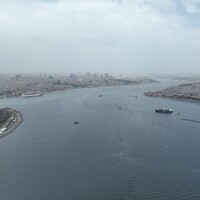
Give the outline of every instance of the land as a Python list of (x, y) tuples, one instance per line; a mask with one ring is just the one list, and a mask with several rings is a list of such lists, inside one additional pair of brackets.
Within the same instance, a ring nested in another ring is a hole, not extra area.
[(39, 92), (43, 93), (55, 91), (60, 90), (69, 90), (75, 88), (85, 88), (98, 87), (115, 86), (135, 84), (140, 84), (144, 83), (146, 84), (153, 83), (157, 83), (157, 81), (147, 77), (123, 76), (112, 76), (108, 74), (93, 74), (87, 73), (85, 74), (81, 74), (59, 75), (48, 75), (44, 74), (36, 75), (25, 75), (5, 76), (0, 76), (0, 97), (15, 97), (20, 96), (24, 93), (31, 92)]
[(13, 131), (22, 123), (23, 119), (23, 118), (20, 112), (16, 110), (6, 107), (1, 109), (0, 110), (0, 138), (1, 138), (7, 135)]
[(144, 95), (152, 97), (162, 97), (175, 99), (182, 100), (196, 101), (200, 102), (200, 82), (194, 82), (196, 83), (191, 83), (181, 84), (181, 85), (168, 88), (165, 89), (161, 91), (151, 91), (144, 93)]
[(160, 76), (160, 78), (164, 78), (172, 80), (176, 80), (181, 81), (192, 82), (190, 83), (195, 82), (200, 82), (200, 77), (197, 73), (197, 75), (189, 76), (182, 76), (184, 75), (176, 76)]

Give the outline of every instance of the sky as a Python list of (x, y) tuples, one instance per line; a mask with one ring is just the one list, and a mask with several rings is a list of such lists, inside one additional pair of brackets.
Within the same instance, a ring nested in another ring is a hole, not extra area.
[(0, 73), (74, 73), (83, 72), (104, 73), (149, 73), (153, 74), (160, 73), (200, 73), (200, 0), (0, 0)]

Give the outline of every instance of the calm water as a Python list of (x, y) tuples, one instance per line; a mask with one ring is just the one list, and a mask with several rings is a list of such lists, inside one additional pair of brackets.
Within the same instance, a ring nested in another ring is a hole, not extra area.
[[(200, 105), (196, 103), (182, 102), (164, 99), (149, 98), (142, 95), (144, 91), (162, 88), (175, 84), (175, 82), (165, 82), (161, 84), (85, 89), (51, 93), (40, 98), (20, 99), (22, 98), (0, 99), (0, 107), (7, 106), (19, 108), (24, 117), (24, 121), (14, 132), (0, 140), (0, 199), (7, 200), (115, 200), (180, 199), (200, 199), (200, 124), (181, 120), (177, 114), (159, 114), (154, 112), (154, 108), (169, 107), (181, 113), (181, 116), (200, 120)], [(74, 119), (81, 122), (77, 125), (73, 124)], [(100, 99), (99, 94), (105, 95)]]

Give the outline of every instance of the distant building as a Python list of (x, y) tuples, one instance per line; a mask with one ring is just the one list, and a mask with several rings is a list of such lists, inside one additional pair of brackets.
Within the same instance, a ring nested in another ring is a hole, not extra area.
[(70, 74), (70, 77), (69, 75), (70, 79), (74, 79), (77, 78), (77, 74)]
[(90, 77), (91, 75), (88, 71), (86, 74), (87, 77)]
[(105, 78), (108, 78), (109, 77), (108, 73), (105, 73)]
[(19, 75), (15, 75), (15, 79), (20, 79), (21, 78), (21, 74), (17, 74)]

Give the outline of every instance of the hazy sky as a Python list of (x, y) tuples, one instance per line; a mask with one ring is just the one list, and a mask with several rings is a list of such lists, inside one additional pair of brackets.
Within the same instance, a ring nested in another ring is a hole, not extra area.
[(8, 72), (20, 73), (23, 72), (45, 72), (56, 73), (89, 72), (130, 73), (145, 73), (200, 72), (200, 0), (0, 0), (0, 65), (1, 73)]

